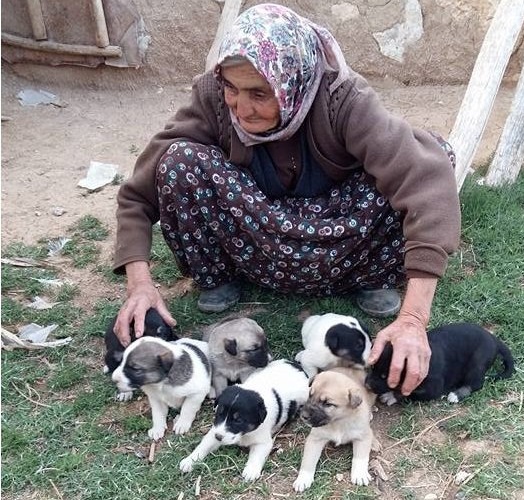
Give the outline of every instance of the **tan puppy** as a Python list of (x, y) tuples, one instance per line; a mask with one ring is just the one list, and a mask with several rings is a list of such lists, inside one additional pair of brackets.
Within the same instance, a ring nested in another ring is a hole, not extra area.
[(312, 379), (309, 398), (301, 413), (301, 417), (313, 427), (306, 440), (299, 474), (293, 485), (295, 492), (301, 492), (310, 487), (313, 481), (317, 463), (326, 444), (333, 442), (336, 446), (353, 442), (353, 454), (351, 470), (351, 482), (358, 485), (368, 485), (371, 477), (368, 471), (369, 456), (371, 449), (378, 450), (380, 446), (376, 440), (370, 425), (372, 417), (372, 408), (377, 396), (364, 387), (365, 372), (359, 369), (338, 367), (320, 373)]

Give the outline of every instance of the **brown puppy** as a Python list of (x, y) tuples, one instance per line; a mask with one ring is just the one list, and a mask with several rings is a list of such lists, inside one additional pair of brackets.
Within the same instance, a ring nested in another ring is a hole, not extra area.
[(312, 379), (309, 398), (301, 413), (302, 418), (311, 425), (312, 429), (306, 440), (299, 474), (293, 485), (296, 492), (301, 492), (310, 487), (313, 481), (317, 463), (324, 448), (328, 442), (333, 442), (336, 446), (353, 442), (353, 454), (351, 470), (351, 482), (358, 485), (368, 485), (371, 477), (368, 471), (369, 456), (371, 449), (378, 450), (380, 446), (376, 440), (370, 425), (372, 409), (376, 396), (364, 386), (365, 372), (359, 369), (338, 367), (320, 373)]
[(229, 317), (204, 329), (203, 334), (203, 340), (207, 342), (209, 347), (209, 357), (212, 367), (212, 387), (211, 398), (218, 398), (230, 383), (244, 382), (248, 376), (258, 369), (266, 367), (271, 358), (265, 333), (257, 322), (247, 317)]

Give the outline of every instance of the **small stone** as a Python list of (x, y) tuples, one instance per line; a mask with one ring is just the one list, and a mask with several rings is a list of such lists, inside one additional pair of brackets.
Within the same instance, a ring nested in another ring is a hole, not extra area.
[(58, 207), (53, 207), (51, 211), (51, 214), (58, 217), (63, 215), (67, 211), (62, 207), (56, 206)]

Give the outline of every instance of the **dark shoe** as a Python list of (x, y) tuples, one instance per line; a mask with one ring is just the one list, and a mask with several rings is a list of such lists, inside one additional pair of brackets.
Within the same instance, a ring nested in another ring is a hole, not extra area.
[(399, 293), (394, 289), (377, 289), (373, 290), (361, 290), (356, 293), (356, 302), (359, 308), (370, 316), (379, 317), (381, 318), (395, 315), (399, 312), (401, 305), (401, 301)]
[(240, 285), (236, 282), (232, 282), (217, 287), (213, 289), (209, 289), (201, 291), (197, 305), (199, 309), (204, 312), (211, 312), (218, 313), (226, 310), (237, 303), (240, 298)]

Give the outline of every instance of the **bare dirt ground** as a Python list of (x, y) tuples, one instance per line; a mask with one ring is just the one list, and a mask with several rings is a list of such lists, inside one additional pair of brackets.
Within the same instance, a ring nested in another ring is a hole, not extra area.
[[(118, 186), (108, 185), (93, 194), (76, 185), (85, 175), (91, 160), (119, 165), (119, 174), (126, 178), (131, 174), (136, 157), (154, 133), (162, 128), (170, 115), (190, 97), (190, 84), (169, 88), (148, 86), (131, 91), (76, 89), (38, 84), (20, 79), (7, 68), (2, 69), (2, 116), (8, 118), (2, 125), (2, 245), (14, 242), (32, 244), (40, 239), (62, 236), (65, 230), (83, 215), (90, 214), (100, 219), (113, 231)], [(412, 124), (436, 131), (445, 136), (449, 133), (465, 90), (465, 86), (440, 86), (408, 87), (395, 85), (392, 81), (372, 82), (389, 109), (408, 119)], [(494, 151), (511, 102), (512, 89), (502, 88), (477, 154), (476, 164), (483, 164)], [(58, 96), (63, 106), (41, 105), (34, 107), (22, 107), (16, 96), (21, 89), (47, 90)], [(65, 212), (59, 216), (52, 214), (57, 206)], [(108, 259), (112, 251), (108, 248)]]
[[(189, 96), (190, 84), (169, 88), (149, 86), (133, 90), (99, 90), (41, 85), (19, 79), (8, 67), (2, 70), (2, 116), (7, 118), (2, 124), (2, 247), (15, 242), (33, 245), (40, 240), (61, 236), (85, 214), (99, 218), (110, 231), (110, 235), (102, 247), (102, 260), (110, 265), (114, 238), (117, 185), (108, 185), (91, 194), (76, 185), (85, 175), (91, 160), (119, 165), (119, 174), (125, 178), (131, 174), (136, 157), (153, 134), (162, 128), (167, 119)], [(447, 135), (452, 126), (465, 90), (464, 86), (403, 87), (387, 81), (372, 82), (389, 109), (405, 117), (413, 124)], [(494, 151), (511, 102), (512, 88), (502, 88), (476, 158), (477, 165), (485, 163)], [(101, 285), (100, 279), (86, 271), (70, 269), (68, 273), (80, 288), (79, 305), (87, 311), (99, 299), (114, 294), (123, 296), (124, 290), (118, 285)], [(45, 90), (57, 95), (62, 103), (62, 107), (50, 106), (22, 107), (16, 97), (19, 91), (27, 88)], [(431, 477), (412, 478), (413, 484), (425, 483), (424, 493), (435, 492), (431, 485), (438, 485), (443, 479)], [(393, 458), (396, 452), (394, 443), (385, 441), (384, 459)], [(378, 419), (396, 418), (387, 411)], [(429, 435), (437, 440), (439, 431), (436, 427)], [(56, 207), (63, 210), (63, 215), (56, 215)], [(394, 498), (385, 492), (383, 498)]]

